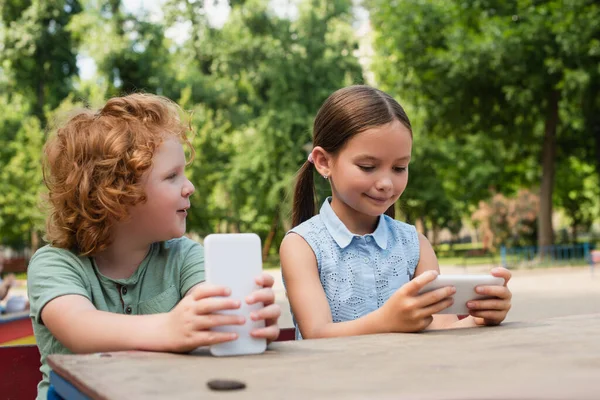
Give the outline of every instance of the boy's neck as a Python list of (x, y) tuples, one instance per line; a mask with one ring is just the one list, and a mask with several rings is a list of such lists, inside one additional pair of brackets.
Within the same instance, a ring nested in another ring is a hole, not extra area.
[(125, 279), (132, 276), (146, 257), (151, 247), (151, 244), (139, 245), (135, 246), (126, 242), (115, 240), (109, 247), (101, 252), (94, 255), (94, 261), (100, 273), (105, 276), (114, 279)]
[(337, 216), (351, 233), (357, 235), (364, 235), (373, 233), (377, 227), (379, 216), (375, 216), (375, 217), (359, 213), (342, 202), (338, 201), (334, 197), (331, 202), (331, 207)]

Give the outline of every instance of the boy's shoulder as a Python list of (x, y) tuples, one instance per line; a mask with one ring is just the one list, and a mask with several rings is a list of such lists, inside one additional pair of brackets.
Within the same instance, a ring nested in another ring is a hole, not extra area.
[(179, 260), (184, 260), (190, 258), (196, 259), (199, 258), (203, 258), (204, 254), (204, 248), (200, 243), (185, 236), (169, 240), (161, 243), (159, 252), (168, 258)]
[(87, 258), (78, 255), (73, 251), (66, 249), (53, 246), (49, 244), (38, 249), (33, 255), (30, 260), (29, 264), (28, 269), (40, 263), (41, 262), (45, 263), (50, 260), (57, 261), (61, 260), (66, 263), (74, 263), (79, 264), (83, 263), (83, 258)]
[(202, 248), (201, 244), (185, 236), (181, 236), (183, 237), (168, 240), (164, 242), (164, 248), (167, 249), (181, 251), (186, 251), (192, 248), (197, 247)]

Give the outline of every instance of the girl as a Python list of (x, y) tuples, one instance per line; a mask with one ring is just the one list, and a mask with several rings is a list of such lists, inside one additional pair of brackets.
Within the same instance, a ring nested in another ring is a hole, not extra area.
[[(432, 315), (452, 305), (453, 286), (418, 295), (419, 290), (439, 274), (437, 259), (428, 240), (410, 225), (394, 220), (394, 205), (406, 187), (413, 139), (410, 122), (403, 108), (391, 97), (382, 91), (366, 86), (352, 86), (334, 92), (323, 104), (314, 122), (312, 151), (299, 172), (295, 189), (293, 209), (293, 228), (283, 241), (280, 250), (282, 271), (295, 321), (297, 338), (317, 338), (389, 332), (412, 332), (428, 329), (481, 325), (495, 325), (504, 320), (510, 307), (511, 294), (506, 285), (511, 276), (508, 270), (502, 268), (492, 269), (492, 275), (505, 278), (505, 287), (479, 287), (478, 292), (494, 298), (469, 302), (470, 317), (460, 320), (454, 315)], [(327, 198), (316, 216), (313, 177), (314, 170), (330, 183), (332, 196)]]
[[(38, 385), (38, 399), (46, 398), (50, 369), (46, 361), (48, 355), (58, 353), (86, 353), (128, 350), (187, 352), (198, 347), (234, 340), (237, 335), (210, 331), (217, 326), (245, 323), (243, 317), (215, 314), (219, 311), (240, 308), (240, 302), (228, 298), (229, 288), (204, 285), (203, 247), (185, 237), (186, 217), (194, 187), (185, 175), (186, 161), (183, 144), (193, 152), (186, 128), (179, 120), (179, 109), (172, 101), (153, 95), (135, 94), (111, 99), (97, 114), (87, 110), (79, 111), (47, 141), (45, 148), (44, 180), (49, 190), (50, 215), (47, 221), (47, 241), (51, 244), (38, 250), (31, 260), (28, 269), (28, 287), (34, 331), (41, 354), (43, 380)], [(281, 310), (274, 302), (273, 279), (266, 274), (256, 278), (257, 284), (264, 287), (245, 299), (248, 304), (263, 302), (265, 307), (251, 317), (255, 320), (266, 320), (266, 327), (252, 332), (254, 336), (274, 341), (280, 332), (276, 323)]]

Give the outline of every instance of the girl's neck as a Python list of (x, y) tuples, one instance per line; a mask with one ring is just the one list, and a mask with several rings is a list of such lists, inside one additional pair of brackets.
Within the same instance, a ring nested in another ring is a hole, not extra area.
[(360, 213), (347, 205), (344, 202), (337, 200), (334, 195), (331, 202), (331, 207), (337, 216), (351, 233), (358, 235), (363, 235), (373, 233), (377, 227), (379, 216), (372, 216)]

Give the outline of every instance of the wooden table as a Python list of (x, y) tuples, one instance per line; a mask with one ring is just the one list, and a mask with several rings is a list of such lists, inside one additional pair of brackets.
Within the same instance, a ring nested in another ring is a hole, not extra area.
[[(508, 323), (498, 327), (462, 329), (414, 334), (394, 334), (274, 343), (264, 355), (226, 358), (213, 358), (205, 350), (189, 355), (141, 352), (110, 353), (89, 355), (53, 355), (48, 358), (56, 374), (52, 382), (68, 386), (93, 399), (309, 399), (382, 399), (600, 399), (600, 314), (594, 314), (525, 322)], [(217, 392), (209, 390), (205, 382), (215, 378), (240, 380), (246, 383), (246, 389), (233, 392)]]

